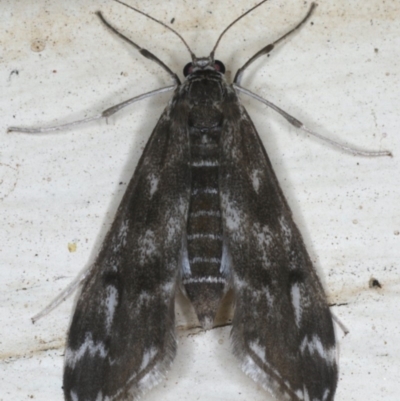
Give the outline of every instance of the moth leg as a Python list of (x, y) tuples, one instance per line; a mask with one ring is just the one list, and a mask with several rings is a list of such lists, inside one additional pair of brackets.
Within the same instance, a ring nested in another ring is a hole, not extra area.
[(176, 85), (180, 85), (181, 83), (177, 75), (163, 62), (156, 56), (148, 50), (142, 48), (130, 39), (125, 36), (121, 33), (115, 28), (105, 19), (100, 11), (96, 13), (103, 23), (113, 32), (121, 38), (133, 46), (139, 51), (141, 55), (153, 61), (163, 68), (171, 77), (174, 81)]
[(333, 140), (325, 137), (318, 133), (313, 131), (308, 128), (300, 121), (294, 117), (290, 115), (280, 108), (274, 104), (252, 92), (244, 88), (237, 84), (233, 84), (233, 87), (238, 91), (263, 103), (274, 110), (286, 119), (290, 124), (299, 129), (305, 132), (326, 142), (335, 147), (340, 149), (345, 152), (355, 155), (360, 156), (373, 157), (388, 156), (392, 157), (392, 153), (389, 151), (366, 151), (353, 148)]
[(246, 68), (261, 56), (269, 53), (273, 50), (276, 45), (285, 39), (290, 35), (299, 29), (311, 16), (313, 12), (317, 5), (316, 3), (311, 3), (310, 7), (306, 15), (295, 27), (278, 39), (272, 43), (267, 45), (250, 58), (242, 67), (238, 69), (233, 82), (239, 85), (243, 74)]
[(104, 118), (107, 118), (114, 114), (123, 108), (131, 104), (144, 99), (151, 96), (165, 92), (173, 90), (176, 88), (176, 84), (148, 92), (127, 100), (121, 103), (111, 107), (105, 110), (99, 114), (94, 116), (68, 123), (55, 126), (45, 127), (32, 128), (20, 127), (9, 127), (6, 132), (38, 133), (44, 133), (58, 131), (71, 128), (88, 122), (93, 121)]
[(79, 287), (89, 274), (91, 274), (95, 266), (92, 264), (79, 273), (77, 277), (65, 288), (46, 306), (42, 310), (36, 314), (31, 318), (32, 323), (34, 324), (40, 319), (48, 314), (71, 296), (75, 290)]
[(334, 321), (339, 327), (342, 331), (345, 337), (349, 332), (349, 330), (345, 324), (331, 311), (332, 318)]

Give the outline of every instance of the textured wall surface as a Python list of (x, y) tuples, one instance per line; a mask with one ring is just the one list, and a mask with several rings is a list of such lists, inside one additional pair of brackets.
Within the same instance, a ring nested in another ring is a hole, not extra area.
[[(107, 31), (93, 12), (99, 10), (128, 36), (156, 54), (179, 75), (190, 57), (179, 39), (158, 25), (112, 1), (40, 0), (33, 2), (0, 1), (0, 144), (0, 322), (0, 400), (62, 400), (62, 369), (65, 338), (73, 306), (73, 296), (33, 326), (29, 318), (47, 305), (95, 256), (147, 140), (170, 96), (166, 94), (137, 103), (106, 121), (86, 124), (64, 132), (38, 135), (6, 134), (6, 128), (13, 125), (40, 126), (66, 123), (92, 115), (136, 95), (170, 84), (168, 74)], [(245, 74), (241, 84), (278, 105), (317, 132), (348, 145), (365, 150), (392, 150), (394, 158), (368, 158), (349, 155), (293, 128), (277, 114), (253, 100), (242, 99), (261, 136), (297, 222), (326, 289), (334, 312), (351, 332), (346, 336), (337, 329), (340, 351), (337, 401), (395, 401), (400, 391), (398, 377), (400, 320), (398, 308), (400, 261), (400, 164), (400, 8), (398, 0), (335, 1), (321, 0), (311, 22), (267, 57), (259, 59)], [(229, 349), (229, 326), (205, 333), (187, 329), (195, 325), (186, 304), (179, 300), (177, 321), (179, 344), (178, 356), (165, 382), (146, 395), (145, 400), (267, 400), (269, 396), (242, 373)], [(252, 5), (254, 1), (133, 1), (129, 2), (168, 24), (183, 36), (197, 55), (208, 55), (220, 32), (238, 15)], [(294, 26), (307, 11), (309, 3), (297, 0), (271, 0), (232, 28), (221, 42), (216, 57), (224, 62), (231, 76), (250, 56)], [(380, 281), (382, 288), (368, 286), (372, 277)]]

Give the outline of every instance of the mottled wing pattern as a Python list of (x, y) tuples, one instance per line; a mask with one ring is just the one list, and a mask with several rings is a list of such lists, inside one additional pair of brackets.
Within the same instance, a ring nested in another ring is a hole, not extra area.
[(162, 115), (147, 145), (122, 201), (111, 229), (107, 235), (96, 262), (94, 271), (85, 282), (71, 323), (65, 357), (64, 386), (65, 400), (72, 401), (133, 400), (145, 390), (158, 383), (175, 356), (176, 344), (174, 333), (174, 296), (181, 261), (182, 245), (186, 232), (186, 224), (190, 185), (189, 156), (185, 102), (178, 103), (175, 96)]
[(337, 383), (337, 373), (334, 330), (331, 316), (322, 286), (313, 267), (298, 229), (293, 221), (291, 212), (282, 193), (262, 143), (247, 113), (240, 104), (233, 89), (228, 87), (227, 98), (223, 105), (223, 113), (226, 118), (222, 132), (220, 190), (223, 215), (224, 234), (232, 272), (232, 283), (236, 299), (232, 333), (234, 351), (240, 360), (244, 371), (281, 400), (300, 401), (332, 401)]

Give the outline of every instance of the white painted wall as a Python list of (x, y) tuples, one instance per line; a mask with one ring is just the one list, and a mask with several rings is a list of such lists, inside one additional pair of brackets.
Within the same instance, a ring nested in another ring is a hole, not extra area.
[[(170, 95), (144, 100), (104, 122), (92, 123), (64, 133), (41, 135), (5, 134), (8, 125), (35, 126), (64, 123), (89, 116), (129, 98), (171, 83), (166, 73), (108, 32), (93, 13), (99, 9), (128, 36), (159, 56), (178, 74), (189, 60), (188, 53), (178, 39), (155, 24), (111, 1), (43, 0), (21, 2), (2, 0), (0, 4), (0, 143), (0, 272), (0, 400), (62, 400), (62, 369), (65, 337), (72, 311), (73, 297), (33, 326), (29, 318), (49, 303), (95, 256), (147, 140)], [(269, 56), (260, 60), (245, 74), (242, 85), (273, 102), (323, 135), (365, 150), (391, 149), (395, 157), (371, 159), (351, 156), (296, 131), (279, 116), (254, 101), (243, 99), (258, 129), (332, 303), (342, 305), (331, 308), (351, 331), (344, 339), (340, 331), (340, 377), (336, 400), (366, 401), (394, 401), (399, 399), (398, 365), (400, 358), (399, 266), (400, 234), (399, 180), (400, 84), (400, 7), (397, 0), (320, 1), (312, 22)], [(201, 333), (179, 329), (179, 353), (167, 380), (143, 399), (148, 400), (267, 400), (269, 395), (243, 375), (229, 349), (229, 327)], [(171, 1), (146, 0), (129, 2), (167, 23), (175, 17), (174, 28), (181, 32), (197, 55), (207, 55), (221, 30), (255, 1)], [(300, 0), (272, 0), (235, 26), (224, 38), (216, 54), (233, 74), (251, 55), (295, 25), (309, 7)], [(179, 313), (177, 325), (191, 327), (192, 323), (185, 314)], [(372, 276), (379, 280), (383, 289), (369, 289), (368, 282)], [(70, 252), (67, 244), (76, 244), (76, 252)]]

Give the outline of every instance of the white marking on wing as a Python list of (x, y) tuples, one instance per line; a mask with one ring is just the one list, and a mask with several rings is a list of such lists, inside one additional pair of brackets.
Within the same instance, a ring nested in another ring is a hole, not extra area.
[(113, 400), (109, 398), (111, 397), (104, 397), (102, 391), (99, 391), (98, 395), (97, 396), (95, 401), (111, 401)]
[(145, 234), (138, 238), (138, 247), (139, 259), (138, 261), (140, 265), (147, 264), (148, 260), (153, 258), (157, 250), (156, 245), (156, 238), (154, 232), (151, 230), (146, 230)]
[(171, 281), (164, 283), (161, 287), (161, 291), (165, 298), (165, 302), (169, 302), (170, 297), (174, 289), (175, 283), (175, 281)]
[(258, 253), (261, 257), (262, 262), (264, 268), (271, 266), (270, 253), (270, 247), (273, 241), (273, 236), (269, 227), (265, 225), (261, 226), (259, 223), (255, 223), (252, 229), (253, 235), (256, 240), (255, 244), (256, 244), (259, 252)]
[(202, 135), (201, 139), (201, 143), (203, 146), (207, 144), (210, 145), (217, 145), (209, 142), (210, 140), (208, 136), (206, 135)]
[[(150, 370), (138, 381), (137, 388), (140, 392), (142, 392), (151, 388), (158, 384), (163, 378), (163, 374), (161, 373), (160, 368), (163, 362), (159, 362), (153, 365)], [(148, 365), (153, 361), (159, 351), (154, 347), (146, 352), (140, 368), (139, 372), (135, 373), (129, 378), (128, 383), (134, 380), (143, 370), (148, 369)], [(133, 390), (135, 393), (131, 395), (131, 399), (137, 399), (137, 392), (134, 386)], [(120, 399), (116, 396), (121, 394), (120, 390), (114, 398), (113, 396), (113, 400)]]
[(248, 282), (240, 277), (236, 274), (233, 274), (233, 279), (236, 290), (239, 292), (243, 291), (249, 288), (249, 286)]
[(258, 383), (260, 383), (263, 387), (269, 391), (273, 392), (273, 388), (271, 385), (271, 379), (256, 363), (249, 355), (246, 355), (241, 365), (242, 370), (246, 374), (251, 378)]
[[(153, 387), (159, 383), (163, 379), (163, 375), (160, 371), (160, 363), (158, 363), (149, 370), (138, 382), (136, 387), (134, 384), (129, 393), (130, 397), (132, 397), (128, 399), (137, 399), (137, 393), (143, 392)], [(131, 382), (134, 382), (139, 373), (143, 371), (147, 366), (150, 361), (154, 358), (155, 354), (152, 356), (153, 349), (150, 349), (142, 362), (139, 372), (136, 372), (130, 376), (127, 382), (128, 387)], [(115, 394), (110, 398), (107, 397), (104, 401), (110, 401), (117, 400), (123, 391), (125, 391), (125, 388), (122, 388)], [(157, 351), (154, 347), (154, 349), (157, 354)]]
[[(266, 389), (268, 390), (278, 398), (284, 400), (293, 400), (293, 396), (289, 394), (295, 394), (299, 400), (306, 401), (327, 401), (330, 393), (330, 389), (326, 389), (321, 399), (314, 398), (311, 400), (307, 388), (303, 385), (302, 389), (294, 390), (290, 385), (289, 381), (285, 380), (283, 389), (276, 381), (273, 377), (282, 378), (278, 371), (271, 366), (267, 361), (265, 357), (265, 347), (261, 346), (258, 342), (249, 342), (249, 347), (266, 367), (268, 371), (271, 371), (274, 375), (271, 377), (260, 365), (251, 355), (246, 355), (243, 361), (242, 366), (243, 371), (247, 374), (254, 380), (262, 385)], [(319, 348), (318, 354), (322, 345), (319, 338), (313, 338), (313, 342), (305, 342), (313, 349), (317, 350)], [(307, 345), (301, 344), (304, 349)]]
[(68, 367), (74, 368), (77, 362), (84, 357), (84, 355), (88, 352), (91, 358), (92, 357), (96, 356), (104, 359), (108, 354), (108, 351), (106, 350), (103, 342), (94, 342), (92, 337), (92, 333), (88, 332), (85, 337), (85, 340), (80, 347), (76, 350), (72, 350), (71, 348), (67, 347), (65, 353), (65, 362)]
[(221, 197), (221, 201), (223, 206), (222, 208), (226, 226), (230, 233), (230, 234), (235, 241), (245, 241), (245, 235), (244, 228), (246, 221), (246, 219), (242, 211), (236, 207), (234, 202), (231, 202), (228, 194), (223, 194)]
[(271, 313), (272, 311), (273, 305), (275, 301), (275, 299), (268, 287), (269, 286), (265, 286), (267, 285), (263, 286), (262, 290), (267, 301), (269, 308), (268, 313)]
[(163, 375), (159, 372), (158, 366), (151, 370), (146, 374), (139, 380), (138, 385), (139, 389), (142, 391), (150, 389), (158, 384), (163, 379)]
[(226, 241), (223, 242), (222, 256), (220, 268), (220, 273), (228, 277), (229, 276), (231, 275), (231, 270), (232, 262), (231, 255), (230, 255)]
[(269, 366), (268, 362), (266, 361), (265, 354), (265, 347), (261, 347), (257, 342), (250, 342), (249, 345), (250, 349), (256, 354), (261, 361)]
[(167, 224), (167, 239), (166, 237), (167, 242), (173, 242), (176, 238), (177, 233), (179, 233), (182, 227), (182, 221), (180, 218), (174, 217), (170, 217)]
[(159, 182), (159, 178), (153, 174), (150, 174), (148, 178), (150, 186), (150, 198), (153, 196), (156, 191), (157, 191)]
[(113, 237), (112, 243), (113, 245), (113, 249), (114, 253), (118, 253), (119, 252), (121, 247), (126, 245), (126, 238), (127, 240), (129, 226), (128, 221), (123, 221), (120, 226), (119, 231)]
[(258, 223), (255, 223), (253, 227), (256, 236), (257, 242), (257, 244), (259, 248), (263, 248), (267, 247), (271, 244), (272, 240), (272, 234), (268, 226), (262, 226)]
[[(263, 285), (260, 289), (255, 289), (250, 286), (246, 280), (242, 279), (236, 274), (233, 276), (234, 282), (234, 286), (238, 292), (242, 292), (247, 291), (247, 293), (250, 293), (254, 302), (261, 302), (265, 299), (269, 307), (268, 311), (262, 311), (262, 316), (258, 316), (261, 320), (266, 312), (269, 314), (274, 313), (274, 305), (275, 299), (271, 292), (269, 287), (267, 285)], [(257, 315), (257, 311), (256, 311), (254, 307), (252, 314)]]
[(106, 288), (106, 296), (105, 300), (106, 314), (106, 329), (108, 332), (110, 331), (115, 312), (119, 300), (118, 291), (116, 287), (109, 284)]
[(296, 389), (295, 393), (297, 397), (301, 400), (305, 399), (304, 398), (304, 394), (303, 390), (299, 390), (301, 389), (297, 390)]
[(285, 216), (280, 216), (278, 221), (281, 227), (281, 231), (283, 234), (282, 238), (284, 247), (287, 252), (290, 252), (290, 246), (292, 239), (292, 231), (290, 226), (284, 217)]
[(187, 249), (186, 242), (185, 238), (183, 236), (182, 241), (181, 261), (181, 270), (182, 276), (189, 276), (192, 274), (190, 265), (188, 257), (188, 253)]
[[(270, 392), (278, 398), (282, 400), (292, 400), (288, 392), (284, 391), (276, 381), (276, 379), (271, 377), (268, 373), (264, 370), (265, 368), (260, 366), (260, 362), (255, 360), (251, 355), (246, 355), (241, 366), (243, 371), (255, 381), (262, 385), (263, 388)], [(249, 347), (260, 360), (270, 373), (271, 371), (274, 376), (280, 379), (281, 377), (280, 373), (275, 369), (266, 361), (265, 356), (265, 348), (261, 346), (255, 342), (250, 342)], [(288, 383), (285, 383), (289, 389)]]
[(251, 176), (252, 184), (254, 189), (256, 193), (258, 193), (260, 185), (260, 171), (258, 170), (253, 170)]
[(151, 294), (146, 291), (142, 291), (138, 297), (136, 302), (135, 305), (137, 310), (141, 310), (140, 309), (144, 304), (148, 304), (152, 299), (153, 298)]
[(118, 270), (120, 262), (115, 256), (116, 255), (112, 255), (105, 261), (104, 268), (105, 272), (106, 270), (109, 271), (118, 272)]
[(118, 269), (119, 261), (117, 261), (113, 259), (109, 265), (107, 266), (110, 267), (113, 272), (118, 272)]
[(291, 299), (295, 314), (295, 318), (297, 327), (300, 327), (300, 323), (302, 315), (303, 309), (301, 303), (301, 294), (300, 287), (298, 283), (296, 283), (292, 285), (291, 290)]
[(188, 207), (188, 202), (186, 201), (186, 197), (180, 197), (177, 203), (176, 209), (178, 213), (181, 217), (182, 218), (186, 219)]
[[(290, 394), (286, 391), (283, 394), (284, 398), (285, 397), (284, 399), (288, 401), (292, 401), (292, 398)], [(285, 383), (290, 390), (290, 391), (294, 391), (289, 387), (289, 383)], [(315, 401), (317, 401), (316, 399)], [(302, 401), (302, 398), (301, 399)]]
[(171, 208), (169, 215), (165, 217), (168, 218), (167, 223), (166, 231), (167, 233), (167, 237), (161, 240), (166, 240), (167, 243), (171, 243), (173, 244), (182, 237), (186, 219), (187, 219), (187, 213), (188, 205), (184, 198), (180, 197), (174, 204), (172, 210)]
[[(310, 399), (309, 394), (307, 389), (304, 385), (303, 387), (303, 391), (304, 397), (303, 395), (304, 401), (310, 401)], [(314, 401), (320, 401), (318, 400), (311, 400)]]
[(229, 230), (234, 231), (238, 230), (241, 228), (242, 220), (242, 214), (240, 210), (234, 207), (232, 203), (228, 202), (226, 205), (225, 213), (226, 223)]
[[(290, 390), (290, 393), (293, 393), (293, 389), (291, 387), (289, 382), (288, 381), (284, 381), (284, 385), (287, 387), (283, 389), (283, 400), (292, 401), (293, 399), (293, 398), (289, 393), (287, 390)], [(301, 400), (304, 398), (300, 397)], [(316, 401), (318, 400), (313, 400)]]
[(324, 392), (323, 396), (322, 401), (326, 401), (328, 398), (331, 391), (328, 389), (327, 388)]
[(311, 355), (313, 354), (317, 354), (326, 361), (330, 365), (334, 364), (336, 360), (336, 352), (335, 347), (326, 348), (324, 347), (320, 338), (318, 335), (313, 335), (310, 341), (307, 336), (305, 336), (300, 346), (300, 350), (303, 355), (306, 349), (307, 349)]
[(151, 360), (156, 356), (158, 352), (157, 348), (153, 347), (151, 347), (151, 348), (144, 352), (142, 361), (141, 365), (139, 369), (139, 372), (144, 370), (148, 365)]

